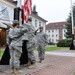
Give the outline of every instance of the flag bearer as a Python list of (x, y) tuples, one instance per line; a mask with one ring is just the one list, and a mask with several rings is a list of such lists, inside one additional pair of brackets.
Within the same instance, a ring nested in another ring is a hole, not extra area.
[(19, 27), (19, 21), (18, 20), (14, 20), (13, 22), (13, 26), (12, 30), (10, 30), (8, 34), (8, 38), (10, 39), (10, 45), (8, 41), (9, 48), (10, 52), (9, 50), (10, 54), (10, 63), (9, 61), (10, 64), (11, 72), (17, 74), (18, 74), (22, 73), (20, 69), (19, 71), (20, 67), (20, 61), (19, 60), (21, 56), (22, 52), (22, 43), (23, 43), (22, 39), (22, 35), (26, 32), (27, 32), (28, 28), (27, 30), (27, 27)]

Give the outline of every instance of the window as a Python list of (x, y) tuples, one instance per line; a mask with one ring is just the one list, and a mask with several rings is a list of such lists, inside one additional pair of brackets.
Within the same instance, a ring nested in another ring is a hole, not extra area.
[(50, 30), (47, 31), (50, 33)]
[(57, 38), (57, 33), (56, 36)]
[(52, 36), (53, 37), (54, 37), (53, 33)]
[(49, 36), (50, 38), (50, 35)]
[(63, 31), (66, 32), (66, 30)]
[(1, 6), (1, 14), (3, 14), (3, 17), (0, 18), (3, 19), (7, 21), (10, 20), (9, 15), (9, 14), (8, 10), (6, 6)]
[(2, 6), (1, 9), (2, 7), (2, 12), (4, 16), (8, 16), (8, 12), (7, 7)]
[(37, 20), (35, 20), (35, 27), (37, 27)]
[(52, 39), (52, 42), (54, 42), (54, 39)]
[(39, 28), (41, 26), (41, 22), (39, 22)]
[(51, 31), (54, 32), (54, 30)]
[(49, 39), (49, 42), (51, 42), (51, 39)]

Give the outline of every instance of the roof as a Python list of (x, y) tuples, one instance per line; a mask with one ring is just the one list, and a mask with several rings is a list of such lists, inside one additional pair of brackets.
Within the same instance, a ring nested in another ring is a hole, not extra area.
[(55, 29), (64, 28), (67, 24), (67, 22), (65, 21), (61, 22), (56, 22), (50, 23), (46, 25), (46, 30)]
[(45, 22), (49, 22), (48, 21), (37, 15), (33, 13), (30, 15), (41, 20)]
[(12, 0), (4, 0), (2, 1), (6, 1), (14, 5), (15, 5), (14, 1)]
[(13, 0), (5, 0), (11, 3), (13, 3)]
[(4, 24), (0, 22), (0, 28), (6, 28), (8, 27)]

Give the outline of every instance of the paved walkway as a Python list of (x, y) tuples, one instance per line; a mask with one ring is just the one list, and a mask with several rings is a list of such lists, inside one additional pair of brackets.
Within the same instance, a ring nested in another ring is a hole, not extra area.
[(69, 52), (47, 52), (45, 53), (49, 55), (53, 55), (64, 56), (68, 56), (75, 57), (75, 53)]
[[(60, 50), (62, 51), (57, 50), (59, 51), (46, 52), (45, 61), (42, 63), (37, 63), (37, 68), (35, 69), (27, 69), (27, 67), (25, 67), (21, 66), (21, 69), (23, 72), (24, 73), (20, 75), (75, 75), (74, 73), (75, 71), (75, 50)], [(1, 72), (0, 73), (0, 75), (11, 75), (9, 66), (8, 65), (4, 66), (6, 65), (1, 65), (0, 67), (0, 71), (3, 71)], [(36, 51), (35, 54), (38, 61), (37, 53)], [(12, 75), (14, 75), (13, 73)]]

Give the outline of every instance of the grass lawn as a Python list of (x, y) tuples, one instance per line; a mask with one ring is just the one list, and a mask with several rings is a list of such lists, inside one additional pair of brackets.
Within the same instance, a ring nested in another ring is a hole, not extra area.
[(0, 57), (2, 57), (4, 51), (2, 50), (0, 50)]
[(50, 51), (59, 50), (64, 50), (65, 48), (65, 50), (70, 48), (68, 47), (46, 47), (46, 49), (45, 47), (46, 51)]
[[(70, 48), (68, 47), (58, 47), (55, 45), (49, 45), (45, 47), (46, 51), (50, 51), (59, 50), (64, 50), (65, 48), (65, 50)], [(37, 50), (37, 48), (34, 49)]]
[[(68, 47), (58, 47), (55, 45), (48, 45), (45, 47), (46, 51), (50, 51), (59, 50), (65, 50), (70, 48)], [(0, 57), (2, 57), (4, 50), (0, 50)], [(34, 49), (37, 50), (37, 48)]]

